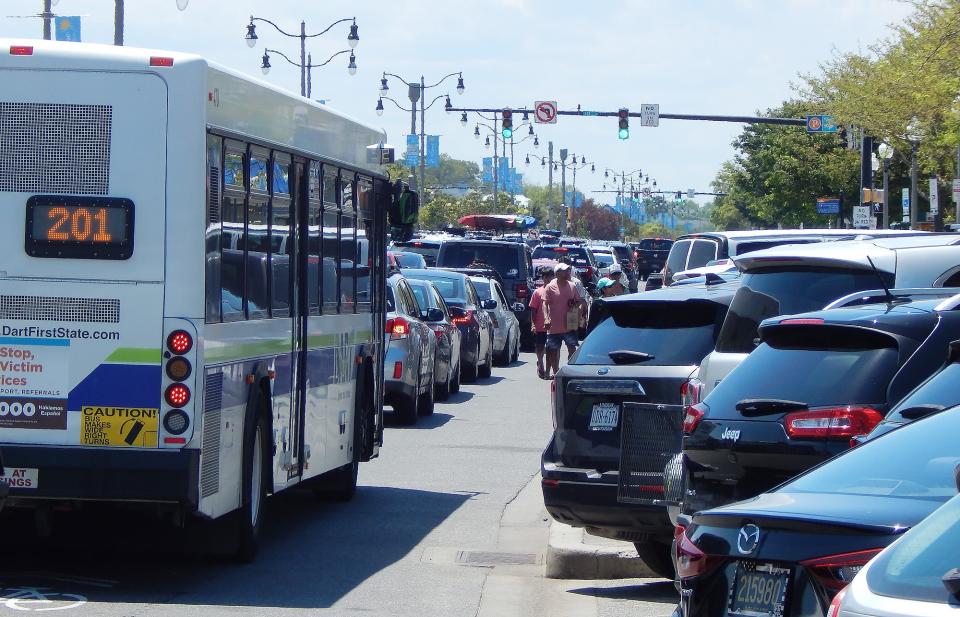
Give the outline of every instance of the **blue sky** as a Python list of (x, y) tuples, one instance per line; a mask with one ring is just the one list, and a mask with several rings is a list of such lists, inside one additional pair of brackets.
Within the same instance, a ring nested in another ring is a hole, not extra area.
[[(402, 148), (410, 117), (388, 103), (382, 118), (374, 112), (381, 73), (385, 70), (415, 81), (423, 74), (428, 84), (453, 71), (463, 71), (467, 92), (458, 97), (453, 78), (429, 92), (429, 97), (449, 92), (456, 106), (531, 108), (534, 100), (556, 99), (562, 109), (615, 110), (621, 106), (639, 111), (641, 103), (659, 103), (661, 112), (750, 115), (790, 97), (799, 72), (812, 72), (835, 51), (861, 50), (889, 33), (888, 27), (910, 12), (909, 4), (892, 0), (595, 0), (591, 2), (524, 0), (353, 0), (189, 0), (187, 11), (178, 12), (175, 0), (126, 0), (126, 45), (197, 52), (217, 62), (259, 76), (260, 57), (266, 45), (297, 59), (299, 41), (281, 36), (266, 25), (258, 25), (259, 46), (249, 50), (242, 39), (250, 14), (268, 18), (289, 30), (298, 30), (302, 18), (313, 33), (339, 18), (357, 16), (361, 40), (356, 52), (359, 71), (349, 77), (344, 55), (313, 73), (313, 98), (330, 98), (330, 105), (386, 130), (391, 143)], [(733, 155), (730, 143), (741, 127), (735, 124), (663, 120), (658, 128), (643, 128), (632, 118), (630, 140), (618, 141), (616, 119), (561, 117), (557, 125), (537, 125), (541, 147), (535, 151), (530, 140), (515, 150), (528, 182), (546, 184), (546, 172), (536, 165), (523, 169), (523, 154), (546, 154), (547, 140), (597, 163), (598, 173), (578, 172), (577, 187), (588, 192), (602, 187), (601, 169), (642, 169), (664, 189), (707, 189), (721, 163)], [(426, 114), (427, 133), (441, 134), (441, 150), (455, 157), (478, 161), (490, 153), (473, 136), (474, 116), (466, 129), (461, 127), (458, 114), (444, 114), (441, 101)], [(113, 0), (59, 0), (53, 11), (63, 15), (82, 15), (84, 41), (112, 43)], [(39, 12), (42, 0), (1, 0), (0, 36), (40, 37), (41, 20), (5, 18)], [(341, 25), (308, 44), (316, 62), (345, 47), (348, 26)], [(275, 57), (269, 81), (299, 92), (299, 71)], [(408, 105), (402, 84), (391, 78), (391, 88), (398, 101)]]

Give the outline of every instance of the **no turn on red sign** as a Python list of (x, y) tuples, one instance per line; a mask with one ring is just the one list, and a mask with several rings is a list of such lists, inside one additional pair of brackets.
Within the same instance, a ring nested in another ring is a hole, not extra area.
[(538, 123), (548, 123), (552, 124), (557, 122), (557, 101), (536, 101), (534, 106), (535, 116), (535, 121)]

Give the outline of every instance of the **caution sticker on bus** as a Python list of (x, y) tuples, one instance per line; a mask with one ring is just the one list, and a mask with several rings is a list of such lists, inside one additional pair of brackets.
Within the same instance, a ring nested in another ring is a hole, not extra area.
[(82, 421), (80, 429), (80, 445), (123, 447), (158, 447), (159, 409), (153, 408), (133, 408), (102, 406), (82, 406)]

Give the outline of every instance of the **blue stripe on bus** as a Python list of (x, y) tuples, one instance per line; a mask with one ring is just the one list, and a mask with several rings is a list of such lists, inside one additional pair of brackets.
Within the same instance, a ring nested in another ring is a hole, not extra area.
[(72, 389), (68, 397), (68, 410), (79, 411), (84, 405), (130, 407), (159, 408), (161, 400), (162, 370), (159, 365), (101, 364)]
[(69, 346), (71, 340), (67, 339), (52, 339), (36, 338), (14, 337), (0, 337), (0, 343), (26, 345), (59, 346)]

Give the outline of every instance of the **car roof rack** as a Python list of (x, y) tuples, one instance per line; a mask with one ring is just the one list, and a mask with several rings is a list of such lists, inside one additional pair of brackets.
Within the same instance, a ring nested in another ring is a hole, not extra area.
[[(948, 297), (948, 301), (957, 298), (960, 294), (956, 295), (950, 290), (943, 288), (903, 288), (887, 290), (881, 289), (863, 290), (846, 295), (831, 302), (825, 306), (823, 310), (866, 304), (879, 303), (892, 298), (906, 300), (913, 297), (925, 297), (929, 298)], [(939, 304), (936, 310), (951, 310), (956, 307), (941, 309)], [(960, 306), (960, 299), (957, 304)]]

